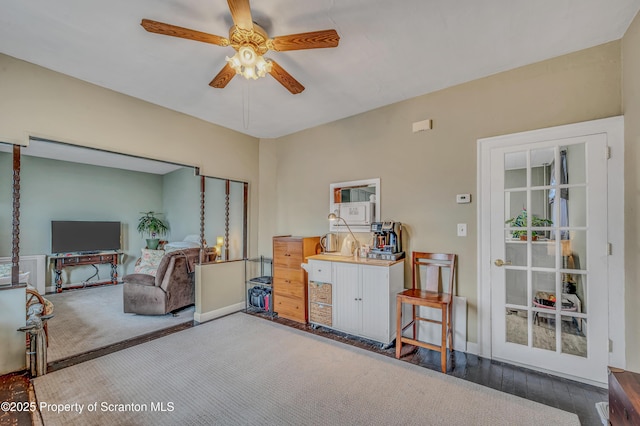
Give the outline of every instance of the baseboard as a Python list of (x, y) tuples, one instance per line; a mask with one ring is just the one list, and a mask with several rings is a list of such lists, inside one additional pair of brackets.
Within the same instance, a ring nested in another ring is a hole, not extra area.
[(243, 310), (245, 307), (245, 302), (241, 302), (236, 304), (225, 307), (211, 311), (199, 314), (200, 313), (194, 313), (194, 320), (198, 322), (204, 322), (208, 321)]

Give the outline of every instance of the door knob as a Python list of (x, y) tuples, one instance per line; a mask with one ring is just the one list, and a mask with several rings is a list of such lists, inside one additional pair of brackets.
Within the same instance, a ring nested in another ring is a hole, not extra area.
[(504, 265), (510, 265), (513, 263), (510, 261), (504, 261), (501, 259), (496, 259), (494, 262), (495, 265), (499, 267), (501, 267)]

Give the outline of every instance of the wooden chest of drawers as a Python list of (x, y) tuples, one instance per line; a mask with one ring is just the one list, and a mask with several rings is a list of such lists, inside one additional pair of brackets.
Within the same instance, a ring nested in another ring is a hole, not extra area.
[(640, 425), (640, 374), (610, 367), (609, 368), (609, 423), (614, 426), (623, 425)]
[(308, 315), (307, 308), (307, 273), (299, 266), (305, 262), (306, 257), (316, 254), (319, 250), (319, 243), (320, 237), (298, 237), (286, 236), (286, 237), (273, 237), (273, 293), (274, 311), (278, 313), (278, 316), (303, 323), (307, 322)]

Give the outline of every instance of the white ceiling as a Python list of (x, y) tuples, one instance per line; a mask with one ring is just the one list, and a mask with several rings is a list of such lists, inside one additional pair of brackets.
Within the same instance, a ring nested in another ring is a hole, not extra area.
[(247, 81), (237, 75), (225, 89), (213, 89), (207, 85), (225, 63), (225, 56), (232, 55), (233, 49), (146, 32), (139, 24), (142, 17), (227, 37), (232, 22), (226, 1), (220, 0), (113, 0), (99, 2), (82, 0), (3, 0), (0, 9), (0, 52), (138, 98), (256, 137), (278, 137), (481, 77), (621, 38), (640, 7), (639, 0), (251, 0), (253, 19), (272, 36), (335, 28), (341, 37), (338, 48), (267, 53), (307, 88), (302, 94), (292, 95), (270, 76), (256, 81)]

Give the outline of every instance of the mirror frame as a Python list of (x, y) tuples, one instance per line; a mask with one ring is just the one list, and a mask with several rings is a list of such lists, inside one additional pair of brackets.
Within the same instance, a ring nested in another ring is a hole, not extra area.
[[(334, 193), (335, 189), (340, 188), (371, 186), (375, 186), (375, 195), (376, 199), (374, 212), (375, 212), (374, 222), (381, 221), (381, 207), (380, 184), (380, 178), (374, 178), (370, 179), (367, 179), (334, 183), (330, 184), (329, 197), (329, 213), (337, 211), (334, 200)], [(346, 231), (346, 228), (342, 222), (340, 224), (336, 223), (338, 221), (329, 221), (329, 227), (331, 232), (335, 232)], [(351, 230), (354, 232), (370, 232), (370, 226), (366, 225), (350, 225)]]

